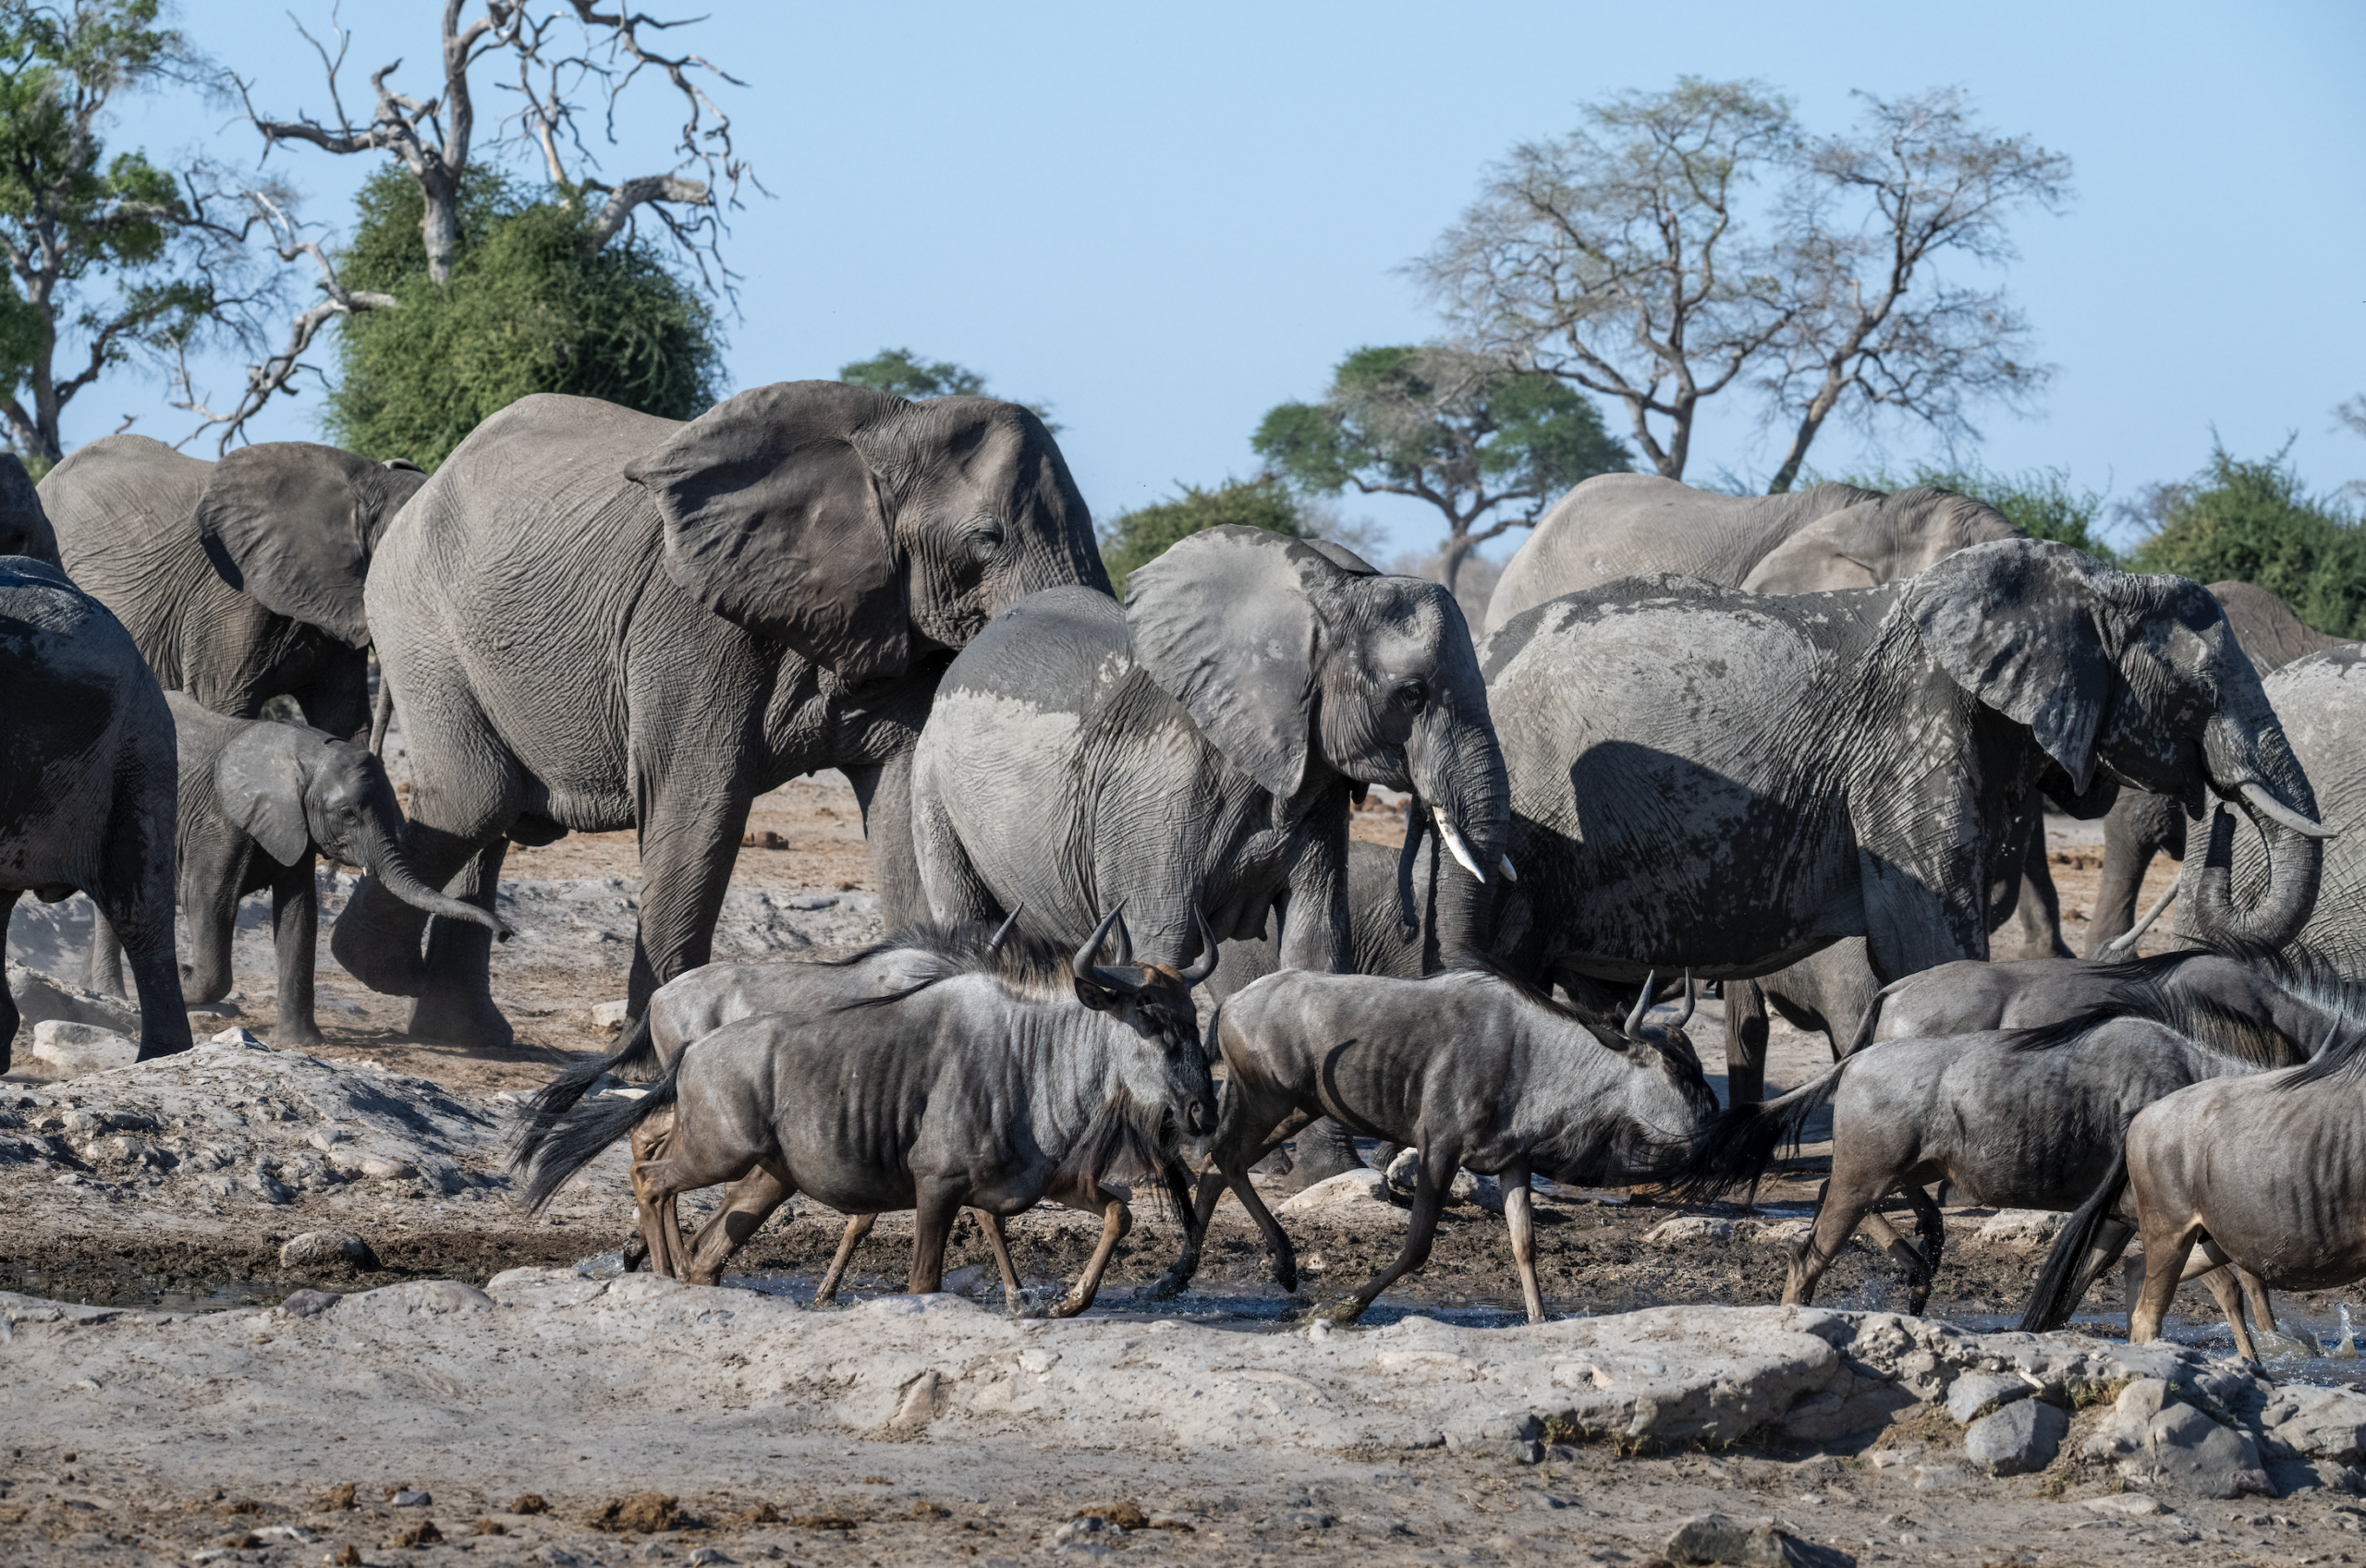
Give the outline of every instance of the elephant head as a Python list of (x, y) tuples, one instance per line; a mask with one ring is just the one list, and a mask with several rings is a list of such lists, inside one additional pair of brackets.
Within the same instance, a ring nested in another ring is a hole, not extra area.
[(194, 509), (194, 523), (209, 558), (221, 577), (274, 613), (320, 628), (355, 650), (371, 642), (362, 592), (371, 557), (386, 526), (428, 477), (416, 465), (398, 459), (381, 463), (339, 448), (302, 442), (277, 442), (243, 448), (216, 462)]
[(1001, 609), (1040, 589), (1078, 582), (1107, 590), (1087, 508), (1048, 430), (1023, 407), (982, 397), (952, 396), (915, 403), (878, 391), (831, 382), (794, 382), (750, 390), (715, 406), (624, 471), (653, 497), (664, 520), (664, 566), (674, 582), (711, 610), (759, 635), (777, 638), (848, 682), (896, 677), (926, 649), (960, 649)]
[(1970, 497), (1926, 486), (1914, 486), (1890, 494), (1870, 498), (1816, 518), (1762, 558), (1739, 586), (1754, 593), (1794, 594), (1870, 587), (1919, 575), (1954, 553), (1978, 543), (2021, 537), (2019, 530), (1991, 506)]
[(20, 555), (62, 568), (62, 563), (55, 533), (41, 503), (34, 483), (20, 460), (12, 454), (0, 454), (0, 555)]
[(1126, 615), (1137, 659), (1151, 681), (1180, 703), (1215, 750), (1278, 799), (1289, 799), (1326, 773), (1417, 793), (1447, 848), (1482, 884), (1504, 865), (1509, 814), (1506, 772), (1489, 717), (1486, 692), (1463, 614), (1444, 587), (1416, 578), (1381, 575), (1347, 551), (1250, 528), (1224, 525), (1186, 539), (1129, 576)]
[(2243, 808), (2266, 838), (2272, 869), (2265, 890), (2250, 908), (2237, 907), (2223, 894), (2198, 897), (2189, 922), (2203, 939), (2280, 946), (2296, 935), (2313, 909), (2323, 852), (2313, 792), (2216, 600), (2199, 584), (2173, 576), (2136, 576), (2107, 567), (2067, 546), (2025, 539), (1975, 546), (1953, 555), (1905, 586), (1905, 603), (1926, 650), (1949, 677), (1977, 700), (2026, 728), (2079, 794), (2089, 793), (2098, 770), (2126, 785), (2173, 797), (2198, 818), (2210, 793)]
[(427, 913), (482, 925), (506, 940), (510, 931), (486, 910), (427, 886), (412, 872), (401, 847), (402, 815), (381, 760), (363, 747), (301, 725), (257, 722), (247, 724), (220, 752), (213, 767), (214, 794), (221, 810), (274, 860), (292, 867), (316, 844), (328, 857), (371, 872), (397, 898)]

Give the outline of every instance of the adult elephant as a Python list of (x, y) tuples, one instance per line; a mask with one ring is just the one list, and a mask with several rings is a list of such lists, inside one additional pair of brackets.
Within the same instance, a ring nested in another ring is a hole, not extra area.
[(273, 696), (290, 696), (312, 726), (349, 738), (366, 733), (370, 721), (367, 671), (370, 634), (361, 590), (375, 545), (396, 513), (427, 478), (416, 466), (398, 460), (382, 463), (334, 447), (300, 442), (258, 444), (213, 463), (191, 457), (147, 437), (126, 433), (89, 442), (55, 467), (38, 487), (67, 572), (120, 619), (165, 689), (185, 691), (208, 709), (232, 717), (255, 718)]
[(1658, 476), (1611, 473), (1582, 481), (1552, 507), (1507, 564), (1489, 602), (1485, 629), (1490, 636), (1535, 605), (1622, 577), (1671, 572), (1755, 592), (1792, 594), (1874, 586), (1913, 576), (1968, 545), (2017, 537), (2020, 531), (1986, 504), (1954, 492), (1920, 485), (1887, 494), (1835, 482), (1777, 495), (1738, 496), (1703, 491)]
[(12, 454), (0, 453), (0, 555), (19, 555), (62, 568), (55, 532), (43, 510), (37, 490), (20, 459)]
[[(54, 566), (21, 556), (0, 557), (0, 936), (19, 894), (30, 891), (47, 903), (84, 892), (121, 936), (140, 999), (140, 1060), (189, 1049), (191, 1039), (174, 953), (175, 734), (163, 693), (119, 622)], [(20, 1015), (0, 985), (0, 1070), (6, 1070)]]
[[(2239, 802), (2271, 838), (2274, 866), (2248, 907), (2205, 894), (2193, 913), (2200, 935), (2278, 945), (2298, 931), (2314, 906), (2323, 852), (2309, 781), (2214, 599), (2185, 578), (2126, 575), (2059, 544), (2012, 539), (1970, 547), (1905, 583), (1802, 598), (1751, 595), (1682, 577), (1638, 578), (1555, 601), (1517, 617), (1480, 650), (1514, 792), (1510, 854), (1521, 881), (1498, 890), (1496, 943), (1517, 967), (1605, 1005), (1651, 971), (1740, 979), (1773, 972), (1846, 938), (1863, 937), (1870, 970), (1882, 982), (1952, 959), (1986, 957), (1993, 889), (2016, 865), (2016, 825), (2041, 790), (2074, 809), (2100, 815), (2120, 784), (2168, 794), (2198, 811), (2209, 792)], [(1735, 1099), (1757, 1098), (1763, 1057), (1728, 1063)]]
[[(2097, 899), (2091, 914), (2086, 956), (2095, 959), (2133, 927), (2140, 890), (2155, 853), (2184, 859), (2188, 824), (2184, 809), (2171, 797), (2137, 790), (2124, 790), (2105, 819), (2104, 857)], [(2279, 597), (2248, 583), (2229, 579), (2209, 585), (2209, 590), (2219, 602), (2243, 651), (2262, 677), (2311, 654), (2350, 645), (2309, 628)]]
[[(889, 929), (920, 911), (909, 829), (909, 757), (948, 650), (960, 649), (1004, 606), (1055, 584), (1107, 589), (1087, 509), (1048, 431), (1021, 406), (963, 395), (918, 402), (838, 383), (798, 381), (742, 392), (686, 424), (579, 397), (540, 394), (517, 402), (471, 432), (380, 541), (365, 599), (383, 671), (401, 711), (414, 774), (404, 851), (421, 879), (490, 910), (506, 843), (547, 844), (567, 832), (639, 828), (643, 885), (628, 1003), (637, 1015), (656, 985), (704, 962), (751, 799), (800, 773), (843, 768), (859, 793)], [(334, 930), (331, 951), (365, 985), (415, 998), (411, 1031), (433, 1039), (482, 1045), (510, 1038), (488, 989), (489, 933), (480, 926), (425, 916), (366, 877)]]
[[(1104, 910), (1122, 906), (1137, 957), (1177, 967), (1199, 953), (1202, 921), (1219, 941), (1273, 935), (1283, 966), (1335, 972), (1354, 967), (1348, 876), (1350, 796), (1373, 783), (1417, 795), (1418, 817), (1465, 866), (1495, 879), (1504, 858), (1507, 783), (1467, 626), (1451, 596), (1434, 583), (1379, 574), (1347, 551), (1229, 525), (1191, 536), (1129, 577), (1127, 605), (1077, 588), (1037, 594), (997, 620), (951, 664), (913, 760), (914, 839), (932, 914), (941, 919), (1018, 918), (1023, 929), (1052, 942), (1082, 940)], [(1432, 914), (1449, 954), (1482, 948), (1475, 882)], [(1332, 1135), (1327, 1158), (1341, 1160), (1343, 1141)]]

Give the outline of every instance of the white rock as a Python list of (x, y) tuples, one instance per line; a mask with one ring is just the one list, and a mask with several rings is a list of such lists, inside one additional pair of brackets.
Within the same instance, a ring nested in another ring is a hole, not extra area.
[(250, 1029), (242, 1026), (235, 1026), (216, 1033), (199, 1045), (200, 1050), (244, 1050), (266, 1051), (272, 1049)]
[(1362, 1167), (1319, 1182), (1284, 1201), (1274, 1212), (1278, 1214), (1301, 1214), (1312, 1212), (1344, 1213), (1351, 1215), (1402, 1215), (1388, 1196), (1386, 1180), (1382, 1173)]
[(104, 996), (12, 962), (6, 966), (6, 979), (18, 1010), (23, 1027), (30, 1028), (51, 1018), (87, 1024), (135, 1038), (140, 1029), (138, 1009), (125, 999)]
[(1735, 1234), (1732, 1221), (1711, 1216), (1683, 1216), (1665, 1222), (1646, 1234), (1643, 1241), (1655, 1246), (1670, 1246), (1707, 1240), (1727, 1240)]
[(282, 1268), (316, 1268), (348, 1263), (361, 1265), (375, 1261), (371, 1249), (363, 1238), (348, 1232), (323, 1230), (303, 1233), (290, 1239), (280, 1248), (279, 1260)]
[(1988, 1219), (1976, 1234), (1980, 1244), (2019, 1251), (2031, 1251), (2049, 1247), (2067, 1218), (2064, 1213), (2042, 1210), (2005, 1209)]
[(54, 1018), (35, 1024), (31, 1052), (63, 1077), (77, 1077), (132, 1065), (138, 1057), (139, 1041), (119, 1033), (91, 1025)]
[(592, 1010), (592, 1021), (595, 1027), (611, 1033), (620, 1032), (630, 1018), (628, 1000), (617, 999), (598, 1003)]
[(2167, 1513), (2172, 1511), (2156, 1500), (2140, 1493), (2124, 1493), (2082, 1500), (2081, 1506), (2093, 1513), (2120, 1517), (2143, 1517)]

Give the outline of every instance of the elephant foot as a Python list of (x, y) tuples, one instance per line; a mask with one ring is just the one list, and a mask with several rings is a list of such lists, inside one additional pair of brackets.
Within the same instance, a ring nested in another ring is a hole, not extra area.
[(1323, 1180), (1365, 1167), (1347, 1130), (1335, 1121), (1325, 1117), (1308, 1125), (1294, 1140), (1293, 1166), (1284, 1187), (1290, 1192), (1301, 1191)]
[(314, 1027), (299, 1030), (275, 1026), (272, 1032), (272, 1043), (276, 1050), (312, 1050), (325, 1045), (325, 1039)]
[(432, 1043), (451, 1045), (472, 1051), (504, 1050), (514, 1043), (514, 1029), (488, 996), (462, 994), (435, 991), (419, 996), (412, 1008), (409, 1031), (414, 1037)]

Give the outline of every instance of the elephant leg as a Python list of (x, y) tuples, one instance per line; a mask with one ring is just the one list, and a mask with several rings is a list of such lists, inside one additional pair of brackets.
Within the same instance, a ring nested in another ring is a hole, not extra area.
[(2029, 842), (2014, 922), (2024, 956), (2076, 957), (2062, 935), (2059, 893), (2052, 878), (2042, 810)]
[(2181, 820), (2181, 808), (2166, 797), (2125, 787), (2104, 820), (2104, 851), (2096, 900), (2091, 912), (2085, 956), (2092, 960), (2112, 956), (2104, 951), (2133, 927), (2144, 881), (2154, 855), (2162, 848), (2173, 818)]
[(109, 880), (86, 890), (102, 917), (113, 927), (128, 961), (140, 1011), (140, 1062), (188, 1050), (192, 1043), (175, 946), (174, 868), (167, 836), (161, 859), (141, 854), (148, 835), (122, 825), (131, 810), (118, 808), (109, 825), (110, 840), (104, 867)]
[(631, 1016), (641, 1015), (657, 986), (709, 961), (713, 929), (730, 880), (752, 798), (744, 788), (729, 781), (686, 777), (670, 781), (644, 806), (639, 837), (643, 875), (641, 905), (627, 999)]
[(1727, 980), (1723, 990), (1729, 1108), (1759, 1103), (1763, 1099), (1765, 1062), (1768, 1051), (1770, 1026), (1764, 995), (1755, 979)]
[[(83, 984), (86, 989), (97, 993), (120, 998), (126, 995), (121, 959), (121, 944), (111, 924), (101, 915), (94, 914)], [(201, 997), (197, 1000), (212, 1001), (215, 997)]]
[[(492, 932), (475, 923), (435, 917), (428, 921), (428, 941), (421, 984), (411, 1012), (409, 1032), (420, 1039), (475, 1050), (504, 1050), (515, 1040), (513, 1029), (493, 1001), (488, 978)], [(493, 911), (507, 840), (498, 836), (479, 847), (460, 873), (444, 886), (447, 894)]]
[[(934, 918), (946, 921), (999, 920), (1006, 914), (978, 871), (937, 792), (932, 769), (921, 764), (915, 768), (907, 819), (923, 911)], [(880, 851), (873, 847), (875, 868)]]
[(1311, 1123), (1297, 1137), (1293, 1150), (1293, 1169), (1289, 1179), (1294, 1190), (1301, 1190), (1316, 1183), (1365, 1166), (1348, 1130), (1336, 1121), (1325, 1116)]
[[(21, 1015), (6, 983), (4, 969), (0, 969), (0, 1074), (9, 1071), (12, 1065), (15, 1037), (21, 1023)], [(0, 889), (0, 953), (5, 953), (6, 930), (19, 894), (18, 890)]]
[(278, 991), (273, 1045), (281, 1049), (323, 1044), (314, 1015), (314, 959), (317, 932), (317, 891), (313, 856), (308, 852), (274, 879), (272, 890), (274, 947), (278, 969)]

